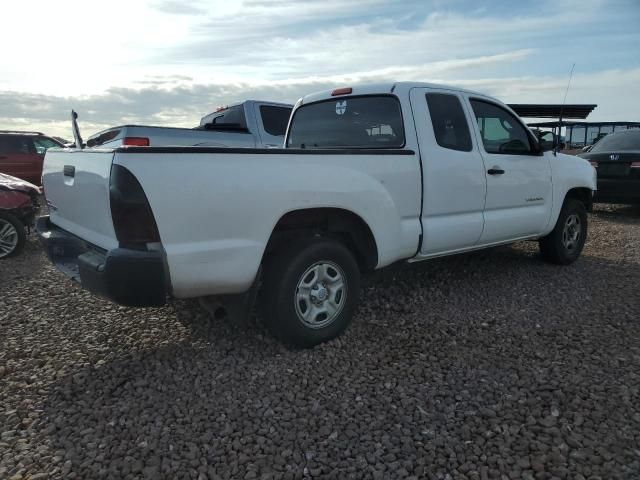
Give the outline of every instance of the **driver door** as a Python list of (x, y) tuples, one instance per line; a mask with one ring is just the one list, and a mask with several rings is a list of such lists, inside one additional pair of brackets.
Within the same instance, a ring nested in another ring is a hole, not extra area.
[(484, 215), (485, 225), (478, 244), (490, 244), (534, 236), (541, 233), (549, 221), (552, 199), (552, 184), (549, 158), (541, 152), (528, 130), (519, 119), (502, 105), (484, 99), (468, 98), (470, 110), (475, 118), (474, 130), (484, 163), (487, 183), (487, 191)]

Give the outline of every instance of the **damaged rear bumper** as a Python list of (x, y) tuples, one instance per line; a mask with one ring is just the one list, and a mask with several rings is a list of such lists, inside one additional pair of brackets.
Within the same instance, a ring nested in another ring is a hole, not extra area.
[(161, 252), (118, 248), (107, 251), (85, 241), (51, 223), (48, 216), (37, 219), (36, 228), (39, 239), (49, 258), (60, 271), (80, 284), (89, 291), (121, 305), (141, 307), (160, 306), (165, 304), (168, 292), (164, 262)]

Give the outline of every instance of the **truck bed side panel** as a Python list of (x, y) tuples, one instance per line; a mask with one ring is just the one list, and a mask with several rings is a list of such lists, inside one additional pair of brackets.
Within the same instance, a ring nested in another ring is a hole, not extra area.
[(155, 215), (171, 276), (173, 295), (179, 297), (241, 292), (247, 289), (253, 281), (272, 230), (282, 215), (294, 210), (321, 207), (343, 208), (357, 214), (369, 225), (376, 240), (380, 267), (416, 254), (421, 230), (419, 218), (420, 213), (421, 181), (418, 155), (411, 152), (400, 154), (322, 154), (311, 151), (280, 153), (275, 149), (269, 153), (172, 153), (168, 149), (149, 150), (144, 153), (117, 152), (113, 162), (126, 166), (141, 182)]
[(180, 146), (241, 147), (256, 147), (256, 137), (252, 134), (247, 132), (205, 130), (148, 126), (124, 126), (120, 128), (118, 136), (111, 141), (104, 143), (100, 148), (116, 148), (122, 145), (122, 141), (124, 137), (138, 137), (149, 138), (152, 147)]

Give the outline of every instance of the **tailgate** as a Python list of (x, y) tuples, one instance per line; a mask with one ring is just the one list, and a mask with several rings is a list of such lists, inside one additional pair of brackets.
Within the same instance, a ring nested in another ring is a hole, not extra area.
[(118, 247), (110, 210), (109, 179), (114, 152), (110, 150), (68, 150), (51, 149), (46, 152), (43, 170), (43, 185), (52, 223), (90, 243), (108, 250)]

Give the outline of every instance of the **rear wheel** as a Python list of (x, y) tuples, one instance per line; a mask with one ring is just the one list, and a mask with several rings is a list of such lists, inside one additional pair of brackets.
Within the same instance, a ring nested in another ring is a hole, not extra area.
[(583, 203), (575, 199), (570, 198), (566, 199), (559, 216), (556, 225), (551, 233), (539, 240), (540, 250), (544, 259), (552, 263), (566, 265), (575, 261), (580, 255), (582, 251), (586, 240), (587, 232), (587, 216), (586, 209)]
[(288, 343), (298, 347), (310, 347), (335, 337), (344, 331), (350, 323), (358, 302), (360, 286), (360, 273), (355, 258), (345, 246), (336, 240), (321, 238), (311, 238), (299, 242), (286, 250), (272, 255), (265, 261), (261, 297), (261, 301), (265, 315), (265, 322), (272, 333)]
[(9, 213), (0, 211), (0, 259), (7, 258), (19, 254), (25, 246), (26, 236), (25, 230), (23, 224), (16, 217)]

